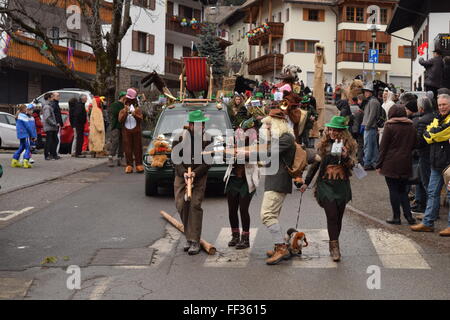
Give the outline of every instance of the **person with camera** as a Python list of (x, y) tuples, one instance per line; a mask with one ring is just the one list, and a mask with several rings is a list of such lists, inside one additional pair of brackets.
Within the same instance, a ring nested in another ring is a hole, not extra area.
[(143, 119), (143, 115), (141, 110), (138, 105), (137, 92), (135, 89), (131, 88), (127, 90), (125, 98), (124, 108), (120, 110), (118, 117), (119, 122), (122, 126), (122, 141), (127, 165), (124, 171), (128, 174), (133, 173), (133, 165), (135, 164), (137, 173), (144, 173), (143, 160), (143, 151), (141, 133), (141, 123)]
[(342, 222), (346, 204), (352, 199), (352, 195), (349, 177), (351, 176), (351, 171), (356, 163), (356, 158), (357, 144), (348, 130), (347, 119), (341, 116), (334, 116), (329, 123), (325, 124), (326, 129), (317, 147), (318, 154), (321, 158), (321, 162), (315, 162), (309, 169), (304, 183), (299, 190), (304, 193), (318, 171), (319, 172), (315, 194), (318, 203), (325, 211), (327, 219), (327, 226), (329, 237), (329, 248), (331, 257), (335, 262), (340, 261), (341, 257), (339, 242), (339, 237), (342, 227)]

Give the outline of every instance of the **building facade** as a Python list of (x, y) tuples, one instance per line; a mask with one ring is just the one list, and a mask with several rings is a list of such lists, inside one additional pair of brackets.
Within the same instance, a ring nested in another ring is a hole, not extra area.
[[(223, 21), (219, 27), (228, 31), (227, 39), (233, 43), (227, 50), (227, 59), (238, 53), (245, 54), (248, 67), (245, 76), (272, 80), (286, 64), (298, 65), (303, 70), (299, 77), (307, 85), (312, 87), (314, 75), (314, 43), (324, 44), (327, 63), (324, 67), (325, 81), (333, 85), (340, 83), (348, 83), (358, 75), (363, 76), (367, 80), (372, 80), (372, 64), (368, 63), (369, 51), (372, 47), (372, 31), (368, 30), (368, 21), (371, 14), (367, 12), (368, 5), (377, 5), (380, 9), (379, 29), (376, 33), (375, 48), (379, 50), (379, 62), (375, 64), (375, 79), (391, 83), (406, 90), (410, 89), (411, 59), (412, 50), (411, 46), (412, 28), (407, 28), (390, 35), (384, 33), (397, 1), (379, 1), (371, 2), (355, 0), (312, 0), (308, 1), (292, 0), (249, 0)], [(258, 34), (258, 29), (266, 27), (268, 31)], [(362, 49), (363, 43), (365, 47), (364, 55)]]
[[(411, 37), (412, 43), (412, 85), (414, 90), (424, 90), (424, 82), (425, 68), (418, 62), (420, 58), (429, 59), (433, 56), (432, 51), (439, 45), (435, 42), (439, 39), (439, 35), (445, 35), (448, 49), (445, 54), (450, 55), (450, 21), (450, 2), (446, 1), (432, 1), (426, 0), (418, 2), (401, 0), (396, 8), (392, 18), (387, 29), (387, 33), (394, 34), (398, 32), (404, 32), (404, 30), (409, 28), (413, 30)], [(419, 47), (423, 47), (423, 55), (418, 52)], [(429, 45), (424, 47), (425, 43)]]

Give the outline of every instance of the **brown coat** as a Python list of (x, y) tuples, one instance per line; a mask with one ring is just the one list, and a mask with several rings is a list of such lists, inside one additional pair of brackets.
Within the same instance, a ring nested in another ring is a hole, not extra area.
[(387, 177), (394, 178), (401, 178), (406, 179), (412, 175), (412, 152), (416, 145), (417, 136), (411, 120), (405, 117), (399, 118), (392, 118), (386, 122), (380, 146), (380, 156), (376, 168), (381, 170), (381, 174)]
[(101, 109), (94, 104), (90, 115), (89, 140), (89, 150), (92, 152), (100, 152), (104, 150), (105, 142), (105, 131), (103, 113)]

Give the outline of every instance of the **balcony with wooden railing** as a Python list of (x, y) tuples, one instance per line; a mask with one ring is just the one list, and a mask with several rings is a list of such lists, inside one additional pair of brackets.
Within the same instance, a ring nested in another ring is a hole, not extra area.
[(262, 33), (260, 33), (252, 37), (248, 38), (248, 41), (250, 45), (259, 45), (259, 44), (263, 45), (269, 42), (270, 38), (274, 39), (278, 39), (283, 37), (284, 31), (284, 23), (278, 22), (266, 22), (269, 27), (268, 29), (264, 29), (263, 25), (255, 29), (262, 28), (266, 31)]
[(269, 54), (253, 59), (248, 62), (248, 73), (251, 75), (263, 75), (274, 71), (275, 70), (281, 70), (283, 67), (283, 54), (275, 54), (271, 53), (273, 54)]
[[(105, 1), (100, 1), (100, 19), (107, 24), (111, 24), (113, 19), (113, 4)], [(66, 10), (69, 6), (74, 5), (80, 7), (80, 1), (74, 0), (39, 0), (39, 2), (50, 6), (60, 8)], [(92, 10), (87, 6), (87, 11), (89, 16), (92, 16)]]
[[(31, 46), (22, 44), (12, 40), (8, 52), (8, 57), (10, 57), (36, 63), (55, 67), (55, 65), (42, 55), (40, 54), (38, 50)], [(74, 71), (94, 75), (96, 74), (96, 60), (94, 55), (89, 53), (77, 50), (74, 50)], [(67, 63), (67, 47), (57, 45), (53, 45), (58, 55), (64, 63)], [(23, 39), (35, 41), (34, 39), (21, 36)]]
[[(363, 54), (361, 53), (354, 53), (342, 52), (338, 54), (337, 58), (337, 62), (363, 62)], [(390, 64), (391, 62), (391, 55), (389, 54), (379, 54), (378, 63)], [(364, 62), (368, 63), (368, 54), (366, 53), (364, 58)]]
[(192, 26), (181, 26), (179, 19), (174, 17), (170, 17), (166, 14), (166, 30), (174, 31), (177, 32), (188, 35), (194, 36), (198, 36), (201, 32), (201, 23), (198, 23), (198, 28), (193, 30)]
[(180, 59), (177, 59), (169, 57), (165, 57), (165, 74), (180, 75), (182, 71), (182, 64)]

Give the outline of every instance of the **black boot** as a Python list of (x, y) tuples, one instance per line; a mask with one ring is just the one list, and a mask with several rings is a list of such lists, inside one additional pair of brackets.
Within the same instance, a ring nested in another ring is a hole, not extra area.
[(238, 232), (232, 232), (232, 238), (230, 242), (228, 244), (229, 247), (233, 247), (237, 245), (239, 243), (240, 239), (240, 233)]
[(240, 242), (236, 245), (236, 249), (240, 250), (241, 249), (245, 249), (250, 247), (249, 238), (249, 234), (242, 234)]
[(409, 225), (415, 225), (417, 223), (415, 219), (413, 218), (411, 212), (409, 215), (405, 215), (406, 220), (407, 220)]
[(388, 220), (385, 221), (390, 224), (401, 225), (400, 214), (400, 212), (396, 213), (394, 213), (393, 218)]

